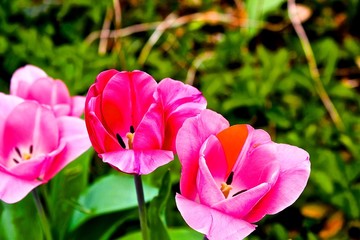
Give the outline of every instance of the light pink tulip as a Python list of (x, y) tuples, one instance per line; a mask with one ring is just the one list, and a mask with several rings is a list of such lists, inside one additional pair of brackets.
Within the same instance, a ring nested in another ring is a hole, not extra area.
[(114, 70), (108, 70), (99, 74), (95, 83), (90, 88), (86, 98), (85, 119), (92, 145), (104, 162), (108, 163), (119, 170), (131, 174), (147, 174), (172, 160), (175, 147), (175, 138), (185, 119), (195, 116), (206, 107), (206, 102), (202, 95), (196, 88), (168, 78), (163, 80), (159, 84), (149, 75), (143, 71), (121, 72)]
[(209, 110), (204, 110), (196, 117), (186, 120), (178, 133), (176, 144), (178, 154), (182, 167), (182, 173), (180, 181), (181, 194), (177, 194), (176, 201), (178, 209), (189, 226), (205, 235), (210, 239), (242, 239), (251, 233), (257, 226), (253, 224), (268, 214), (275, 214), (294, 203), (306, 186), (310, 171), (310, 165), (309, 156), (307, 152), (297, 147), (285, 144), (278, 144), (271, 141), (270, 137), (265, 131), (253, 129), (250, 125), (240, 124), (229, 127), (229, 123), (220, 115)]
[(84, 111), (85, 97), (81, 96), (77, 96), (71, 97), (65, 84), (60, 80), (55, 80), (50, 77), (41, 69), (35, 66), (27, 65), (20, 68), (15, 71), (11, 79), (10, 88), (10, 94), (29, 100), (35, 100), (42, 104), (50, 106), (57, 116), (64, 116), (64, 115), (80, 117)]
[(21, 200), (33, 189), (38, 186), (47, 182), (69, 163), (89, 148), (91, 144), (88, 137), (84, 121), (79, 118), (66, 116), (59, 117), (55, 117), (54, 112), (35, 101), (24, 100), (16, 96), (7, 95), (0, 93), (0, 185), (0, 199), (8, 203), (14, 203)]

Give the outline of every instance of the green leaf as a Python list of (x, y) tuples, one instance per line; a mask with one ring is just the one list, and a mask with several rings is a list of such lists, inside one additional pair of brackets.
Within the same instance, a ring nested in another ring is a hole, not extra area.
[(165, 213), (166, 204), (171, 192), (171, 186), (170, 171), (167, 171), (162, 179), (162, 185), (159, 191), (158, 196), (153, 199), (150, 204), (148, 212), (149, 223), (150, 229), (151, 239), (156, 239), (169, 240), (170, 238), (167, 232), (166, 226)]
[[(204, 235), (191, 229), (192, 228), (169, 228), (168, 231), (170, 238), (170, 239), (175, 240), (185, 239), (194, 240), (200, 240), (204, 238)], [(119, 240), (137, 240), (141, 239), (141, 232), (134, 232), (118, 239)]]
[(40, 240), (43, 239), (43, 235), (42, 230), (35, 205), (31, 194), (30, 194), (19, 202), (12, 204), (0, 203), (0, 211), (1, 215), (0, 222), (0, 239), (5, 240), (15, 240), (32, 239), (36, 239)]
[(85, 189), (87, 185), (87, 181), (89, 173), (89, 166), (90, 160), (93, 155), (93, 151), (94, 150), (90, 149), (70, 164), (59, 173), (55, 178), (50, 181), (51, 191), (49, 197), (50, 197), (51, 221), (53, 226), (57, 227), (53, 229), (58, 233), (59, 239), (63, 239), (67, 229), (71, 216), (71, 215), (74, 210), (74, 203), (78, 199), (81, 192)]
[[(90, 218), (108, 213), (114, 212), (131, 208), (137, 206), (137, 200), (134, 182), (132, 176), (119, 173), (106, 176), (97, 181), (81, 195), (78, 201), (79, 207), (73, 214), (70, 225), (70, 229), (73, 230)], [(145, 201), (150, 201), (157, 193), (159, 191), (155, 188), (145, 184), (143, 184), (145, 199)]]

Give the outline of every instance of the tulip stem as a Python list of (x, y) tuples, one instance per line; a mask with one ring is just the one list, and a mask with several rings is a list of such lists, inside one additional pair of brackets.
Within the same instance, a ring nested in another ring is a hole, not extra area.
[(41, 224), (45, 237), (46, 240), (52, 240), (52, 236), (49, 223), (46, 215), (42, 204), (41, 202), (37, 188), (35, 188), (32, 192), (33, 198), (38, 212)]
[(136, 190), (139, 209), (140, 227), (141, 227), (142, 235), (143, 240), (148, 240), (149, 238), (147, 221), (146, 210), (144, 195), (142, 182), (141, 177), (141, 175), (134, 175), (134, 179)]

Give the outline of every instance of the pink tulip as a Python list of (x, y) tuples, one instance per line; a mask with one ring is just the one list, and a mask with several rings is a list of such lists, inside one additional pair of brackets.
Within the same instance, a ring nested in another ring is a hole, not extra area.
[(250, 125), (242, 124), (229, 127), (228, 122), (220, 115), (209, 110), (205, 110), (196, 117), (186, 120), (178, 133), (176, 144), (179, 158), (182, 165), (182, 173), (180, 181), (181, 195), (177, 193), (176, 202), (178, 209), (189, 226), (205, 235), (210, 239), (242, 239), (251, 233), (257, 226), (253, 224), (268, 214), (275, 214), (294, 203), (306, 186), (310, 171), (310, 165), (309, 156), (307, 152), (297, 147), (285, 144), (278, 144), (271, 141), (270, 137), (265, 131), (253, 129)]
[(21, 200), (34, 188), (49, 181), (53, 177), (63, 168), (90, 147), (90, 142), (88, 138), (84, 121), (79, 118), (66, 116), (56, 118), (53, 111), (35, 101), (30, 101), (24, 100), (16, 96), (7, 95), (0, 93), (0, 160), (0, 199), (8, 203), (14, 203)]
[(64, 115), (80, 117), (84, 111), (85, 97), (79, 96), (71, 97), (65, 84), (60, 80), (55, 80), (50, 77), (48, 77), (46, 73), (38, 67), (30, 65), (23, 66), (15, 71), (11, 79), (10, 90), (10, 94), (29, 100), (35, 100), (42, 104), (50, 106), (57, 116), (64, 116)]
[(196, 88), (168, 78), (163, 80), (159, 84), (149, 75), (143, 71), (121, 72), (114, 70), (108, 70), (99, 74), (95, 83), (90, 88), (86, 98), (85, 119), (92, 145), (104, 162), (108, 163), (119, 170), (131, 174), (147, 174), (172, 160), (175, 147), (175, 138), (185, 119), (196, 115), (206, 107), (206, 102), (202, 95)]

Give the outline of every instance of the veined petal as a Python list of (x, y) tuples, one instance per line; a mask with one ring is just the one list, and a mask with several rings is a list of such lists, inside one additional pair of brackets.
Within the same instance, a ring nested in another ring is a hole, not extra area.
[(233, 185), (242, 188), (238, 190), (248, 189), (252, 188), (260, 184), (265, 182), (274, 185), (279, 175), (280, 171), (280, 164), (277, 159), (275, 144), (272, 143), (268, 144), (264, 144), (257, 147), (250, 153), (245, 155), (244, 159), (242, 161), (241, 166), (238, 166), (234, 171), (234, 178)]
[(159, 149), (163, 149), (165, 125), (164, 120), (164, 115), (163, 110), (161, 104), (155, 103), (152, 104), (140, 123), (137, 128), (134, 137), (133, 148), (136, 150), (142, 149), (143, 150)]
[(23, 98), (27, 98), (26, 97), (28, 93), (28, 89), (34, 82), (36, 79), (47, 77), (47, 74), (41, 69), (35, 66), (31, 65), (24, 65), (26, 66), (20, 68), (16, 70), (12, 76), (10, 86), (10, 94), (18, 96)]
[(222, 240), (239, 239), (243, 239), (256, 229), (254, 225), (241, 219), (235, 218), (212, 208), (195, 202), (186, 198), (179, 194), (176, 194), (176, 204), (181, 214), (186, 222), (189, 226), (197, 231), (206, 235), (208, 239), (213, 240)]
[(201, 147), (203, 143), (209, 136), (214, 135), (229, 126), (229, 122), (219, 114), (210, 110), (203, 110), (200, 114), (195, 117), (187, 119), (179, 130), (176, 142), (176, 147), (179, 158), (182, 165), (182, 169), (180, 186), (182, 195), (192, 200), (196, 195), (196, 188), (194, 188), (194, 183), (196, 179), (198, 168), (198, 161)]
[(104, 162), (108, 163), (123, 172), (131, 174), (139, 174), (139, 175), (151, 173), (153, 171), (157, 168), (170, 162), (174, 158), (173, 153), (174, 152), (162, 150), (119, 150), (121, 151), (103, 153), (98, 155), (103, 159)]
[(33, 145), (33, 152), (34, 156), (53, 151), (57, 147), (59, 139), (59, 135), (57, 126), (55, 117), (52, 111), (42, 106), (36, 102), (30, 101), (26, 101), (21, 103), (15, 107), (6, 120), (4, 128), (3, 139), (5, 140), (3, 146), (3, 156), (9, 156), (10, 152), (16, 147), (20, 148), (23, 147), (28, 148)]
[(164, 147), (166, 149), (174, 151), (176, 150), (175, 141), (178, 131), (186, 119), (195, 116), (205, 109), (207, 104), (205, 99), (200, 91), (195, 88), (191, 86), (175, 80), (168, 78), (161, 80), (158, 86), (155, 98), (162, 103), (164, 110), (164, 116), (166, 120), (166, 125)]
[(102, 101), (101, 105), (102, 115), (107, 126), (111, 128), (114, 133), (124, 137), (129, 130), (130, 126), (132, 126), (136, 129), (145, 114), (153, 101), (153, 97), (157, 84), (155, 80), (149, 75), (143, 72), (137, 71), (131, 72), (120, 72), (115, 75), (109, 80), (102, 93)]
[(310, 165), (309, 156), (307, 152), (297, 147), (285, 144), (274, 144), (275, 146), (277, 159), (280, 164), (280, 172), (275, 185), (273, 185), (271, 190), (266, 195), (249, 214), (246, 219), (251, 222), (255, 222), (259, 220), (267, 214), (274, 214), (294, 203), (304, 189), (310, 174)]

